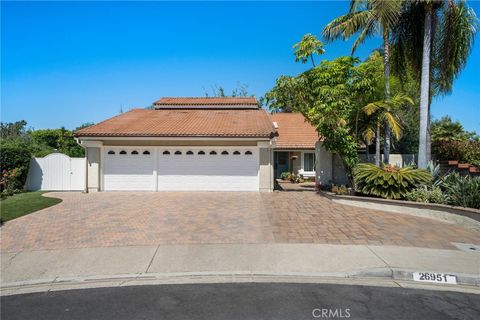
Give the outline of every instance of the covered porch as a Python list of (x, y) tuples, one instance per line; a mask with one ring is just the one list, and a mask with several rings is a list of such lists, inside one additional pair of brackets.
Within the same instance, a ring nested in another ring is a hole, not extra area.
[(287, 172), (292, 173), (297, 175), (301, 175), (305, 178), (315, 178), (315, 149), (305, 149), (303, 150), (274, 150), (274, 172), (275, 178), (279, 178), (283, 172)]

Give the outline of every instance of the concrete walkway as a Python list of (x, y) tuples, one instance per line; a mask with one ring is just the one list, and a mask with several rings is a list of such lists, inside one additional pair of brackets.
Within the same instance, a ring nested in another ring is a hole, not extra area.
[(369, 278), (397, 280), (412, 280), (412, 272), (439, 272), (457, 275), (458, 284), (468, 285), (475, 290), (480, 289), (480, 253), (451, 250), (390, 246), (303, 244), (214, 244), (210, 245), (172, 245), (86, 248), (21, 252), (1, 254), (1, 295), (92, 287), (144, 284), (212, 282), (252, 282), (269, 280), (286, 282), (311, 281), (318, 279), (344, 278), (356, 279)]

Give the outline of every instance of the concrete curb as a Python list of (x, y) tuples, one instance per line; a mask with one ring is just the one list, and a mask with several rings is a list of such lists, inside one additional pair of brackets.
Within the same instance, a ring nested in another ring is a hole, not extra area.
[(0, 296), (52, 291), (126, 286), (147, 285), (185, 284), (216, 283), (253, 283), (258, 282), (309, 283), (334, 283), (348, 285), (384, 286), (401, 287), (411, 287), (435, 290), (457, 291), (480, 294), (480, 275), (468, 274), (454, 274), (457, 278), (457, 285), (416, 282), (412, 280), (414, 271), (406, 269), (376, 268), (375, 269), (361, 270), (350, 272), (304, 273), (255, 273), (239, 271), (235, 272), (192, 272), (170, 273), (146, 273), (90, 276), (84, 277), (57, 277), (53, 279), (42, 279), (4, 283), (0, 289)]
[(410, 207), (410, 208), (432, 210), (436, 210), (467, 217), (480, 222), (480, 210), (478, 209), (461, 207), (442, 204), (428, 203), (416, 202), (404, 200), (398, 200), (378, 198), (364, 196), (358, 195), (353, 196), (351, 195), (338, 195), (334, 193), (322, 190), (318, 190), (318, 194), (319, 194), (331, 200), (344, 200), (364, 202), (374, 203), (388, 205)]

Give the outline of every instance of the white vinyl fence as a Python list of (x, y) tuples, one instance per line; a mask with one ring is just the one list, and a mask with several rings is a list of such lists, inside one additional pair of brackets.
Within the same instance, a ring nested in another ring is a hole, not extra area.
[(83, 191), (85, 186), (86, 162), (86, 158), (73, 158), (61, 153), (53, 153), (41, 158), (31, 158), (26, 186), (27, 190), (38, 190), (61, 191)]

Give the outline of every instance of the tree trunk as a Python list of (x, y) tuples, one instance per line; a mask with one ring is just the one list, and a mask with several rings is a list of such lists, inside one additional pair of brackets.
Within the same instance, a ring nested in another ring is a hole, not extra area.
[(370, 157), (369, 148), (369, 144), (365, 143), (366, 147), (366, 154), (367, 162), (370, 162)]
[(376, 132), (376, 142), (375, 159), (375, 165), (379, 166), (380, 164), (380, 125), (377, 125)]
[[(388, 28), (384, 27), (383, 33), (384, 49), (384, 56), (383, 54), (384, 62), (384, 83), (385, 97), (385, 101), (389, 100), (390, 96), (390, 87), (389, 78), (390, 74), (389, 55), (389, 32)], [(384, 127), (385, 125), (384, 149), (384, 162), (388, 164), (389, 160), (391, 140), (391, 129), (389, 123), (385, 120)]]
[(420, 104), (420, 122), (419, 139), (418, 162), (418, 167), (422, 169), (426, 169), (428, 160), (427, 159), (427, 137), (429, 108), (430, 82), (430, 55), (431, 45), (432, 9), (430, 6), (426, 8), (426, 13), (424, 25), (424, 37), (422, 63), (421, 81)]
[(430, 133), (431, 123), (430, 105), (429, 103), (428, 112), (427, 131), (427, 140), (426, 147), (427, 145), (426, 152), (426, 158), (427, 164), (431, 161), (432, 157), (431, 156), (431, 131)]
[(310, 55), (311, 61), (314, 68), (315, 68), (315, 64), (314, 60), (313, 55)]

